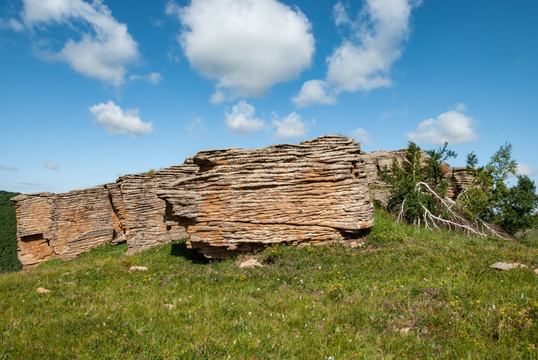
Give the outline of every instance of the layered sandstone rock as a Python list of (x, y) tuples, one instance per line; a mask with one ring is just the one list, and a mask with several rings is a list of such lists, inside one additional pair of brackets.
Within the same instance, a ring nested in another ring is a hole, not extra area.
[(198, 153), (192, 160), (198, 167), (197, 173), (161, 190), (158, 194), (166, 203), (171, 212), (169, 219), (186, 228), (190, 238), (189, 245), (210, 258), (221, 258), (237, 252), (248, 251), (276, 243), (286, 243), (319, 242), (357, 237), (360, 231), (373, 226), (373, 209), (367, 185), (365, 166), (359, 145), (352, 140), (339, 136), (326, 136), (296, 145), (277, 145), (255, 150), (232, 149), (205, 151)]
[(121, 224), (111, 205), (108, 191), (102, 186), (88, 189), (75, 191), (63, 194), (57, 194), (45, 193), (29, 195), (20, 195), (14, 198), (17, 218), (18, 256), (24, 268), (31, 268), (46, 260), (58, 257), (65, 259), (70, 259), (96, 246), (111, 242), (121, 241), (122, 237)]
[(61, 194), (44, 193), (18, 196), (14, 198), (18, 224), (19, 258), (26, 269), (54, 257), (69, 259), (100, 244), (127, 241), (129, 253), (135, 253), (158, 244), (189, 237), (189, 244), (207, 256), (221, 258), (239, 251), (247, 251), (280, 242), (297, 243), (310, 241), (315, 242), (356, 237), (359, 231), (373, 226), (372, 207), (367, 186), (365, 164), (359, 145), (353, 141), (339, 136), (326, 136), (298, 145), (278, 145), (256, 150), (229, 149), (204, 151), (180, 165), (144, 174), (122, 176), (115, 182), (98, 187)]
[(136, 253), (156, 245), (188, 237), (184, 227), (179, 226), (177, 222), (168, 220), (166, 203), (156, 195), (158, 191), (168, 185), (182, 178), (193, 175), (199, 168), (193, 164), (191, 159), (187, 159), (183, 165), (175, 166), (145, 174), (129, 175), (119, 178), (115, 185), (108, 188), (117, 200), (113, 203), (121, 204), (122, 208), (117, 207), (123, 222), (123, 226), (129, 249), (128, 253)]
[[(183, 238), (190, 238), (188, 244), (210, 258), (220, 258), (278, 243), (296, 244), (357, 238), (360, 233), (373, 225), (373, 209), (371, 197), (387, 206), (391, 189), (379, 176), (380, 171), (391, 168), (394, 157), (400, 164), (405, 156), (405, 150), (389, 152), (381, 151), (364, 154), (353, 140), (340, 136), (325, 136), (297, 145), (276, 145), (255, 150), (229, 149), (203, 151), (179, 165), (147, 173), (120, 177), (116, 182), (97, 187), (60, 194), (44, 193), (18, 196), (14, 198), (18, 224), (19, 259), (26, 269), (55, 257), (70, 259), (101, 244), (127, 241), (129, 253), (135, 253), (155, 245)], [(455, 182), (450, 195), (455, 196), (469, 185), (472, 179), (465, 168), (447, 168), (446, 176)]]

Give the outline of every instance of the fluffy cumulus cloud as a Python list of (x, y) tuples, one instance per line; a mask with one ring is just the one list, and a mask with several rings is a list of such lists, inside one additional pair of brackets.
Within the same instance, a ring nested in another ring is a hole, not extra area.
[(107, 103), (101, 103), (90, 107), (89, 110), (93, 114), (96, 124), (105, 128), (110, 134), (127, 134), (133, 137), (138, 137), (145, 133), (153, 133), (153, 126), (151, 122), (142, 122), (138, 114), (138, 109), (133, 109), (124, 111), (112, 101), (108, 101)]
[(378, 88), (391, 86), (392, 82), (389, 74), (393, 63), (401, 57), (402, 51), (402, 45), (409, 35), (409, 22), (412, 9), (421, 2), (417, 0), (366, 0), (357, 18), (353, 21), (340, 1), (334, 7), (333, 12), (336, 25), (343, 27), (349, 31), (349, 35), (334, 51), (327, 59), (327, 72), (325, 80), (317, 80), (317, 89), (323, 89), (324, 96), (320, 96), (320, 91), (313, 92), (307, 87), (303, 86), (300, 92), (293, 100), (299, 107), (314, 104), (327, 104), (326, 98), (332, 98), (343, 91), (354, 92), (361, 90), (366, 91)]
[(526, 164), (517, 164), (517, 166), (516, 175), (521, 176), (531, 176), (536, 174), (537, 172), (538, 174), (538, 168), (536, 168), (530, 165)]
[(59, 165), (56, 163), (52, 161), (45, 161), (43, 164), (44, 168), (48, 169), (49, 170), (53, 170), (55, 171), (59, 170)]
[(354, 130), (352, 130), (349, 134), (350, 136), (358, 142), (362, 144), (370, 144), (372, 143), (370, 135), (367, 131), (362, 128), (358, 128)]
[(246, 135), (250, 134), (256, 131), (262, 130), (264, 127), (264, 122), (261, 120), (255, 117), (255, 108), (244, 100), (242, 100), (232, 107), (231, 111), (225, 111), (226, 124), (229, 131), (235, 134)]
[(217, 90), (210, 101), (215, 102), (233, 99), (239, 96), (254, 97), (263, 96), (274, 84), (295, 78), (310, 65), (314, 49), (314, 38), (311, 31), (311, 24), (304, 14), (297, 8), (292, 8), (276, 0), (192, 0), (188, 6), (181, 7), (170, 1), (166, 7), (167, 13), (177, 15), (182, 25), (181, 33), (178, 39), (191, 66), (204, 76), (215, 81)]
[(336, 103), (335, 96), (328, 93), (328, 87), (326, 82), (321, 80), (311, 80), (304, 83), (299, 94), (293, 97), (292, 100), (296, 106), (300, 107), (304, 107), (309, 106), (315, 104), (321, 104), (330, 105)]
[(460, 104), (456, 110), (452, 110), (439, 115), (437, 118), (430, 118), (419, 123), (417, 129), (413, 132), (407, 133), (406, 136), (409, 141), (420, 142), (434, 144), (442, 144), (447, 141), (450, 144), (473, 141), (479, 139), (473, 129), (473, 122), (471, 118), (463, 113), (464, 106)]
[(137, 44), (128, 32), (126, 25), (118, 22), (112, 15), (108, 7), (99, 0), (89, 3), (82, 0), (23, 0), (24, 6), (22, 14), (22, 19), (26, 27), (33, 30), (37, 33), (44, 25), (66, 25), (80, 33), (80, 40), (68, 39), (61, 50), (57, 51), (47, 50), (47, 57), (53, 60), (65, 61), (76, 71), (86, 76), (98, 79), (118, 86), (123, 84), (128, 65), (138, 59), (138, 53)]
[(289, 138), (303, 138), (307, 130), (307, 126), (302, 120), (301, 116), (294, 112), (285, 117), (281, 118), (275, 117), (273, 120), (273, 125), (276, 126), (276, 132), (275, 136), (280, 139)]

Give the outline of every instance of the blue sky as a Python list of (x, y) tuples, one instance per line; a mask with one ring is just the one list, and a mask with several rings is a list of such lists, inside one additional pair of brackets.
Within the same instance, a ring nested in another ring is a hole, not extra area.
[(326, 134), (340, 134), (357, 138), (365, 151), (401, 149), (412, 139), (425, 149), (437, 148), (445, 141), (460, 155), (450, 165), (464, 165), (467, 152), (474, 151), (483, 165), (504, 142), (510, 142), (521, 173), (537, 180), (536, 140), (538, 131), (538, 2), (533, 0), (507, 1), (431, 0), (301, 1), (251, 0), (188, 0), (162, 1), (4, 0), (0, 6), (0, 189), (24, 192), (62, 192), (114, 181), (118, 176), (179, 164), (200, 150), (231, 147), (252, 148), (278, 143), (294, 143)]

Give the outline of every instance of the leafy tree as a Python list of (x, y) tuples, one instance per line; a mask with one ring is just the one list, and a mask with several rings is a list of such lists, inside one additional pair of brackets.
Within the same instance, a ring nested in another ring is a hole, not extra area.
[(439, 213), (438, 202), (435, 195), (430, 191), (425, 191), (424, 186), (443, 196), (444, 196), (450, 183), (442, 176), (446, 170), (446, 160), (452, 157), (457, 157), (456, 153), (447, 149), (447, 144), (440, 148), (435, 150), (430, 150), (425, 153), (430, 157), (426, 157), (420, 148), (414, 142), (410, 142), (406, 151), (405, 157), (400, 165), (395, 157), (392, 166), (391, 173), (385, 171), (382, 177), (392, 185), (391, 200), (388, 207), (393, 211), (398, 213), (400, 218), (404, 218), (411, 223), (419, 223), (426, 212)]
[(0, 273), (4, 272), (20, 270), (22, 266), (17, 257), (16, 219), (13, 204), (9, 199), (19, 194), (5, 191), (0, 191)]
[(499, 223), (506, 232), (513, 234), (521, 230), (533, 227), (535, 219), (533, 212), (536, 208), (538, 204), (538, 196), (536, 193), (536, 188), (534, 183), (528, 176), (519, 176), (517, 184), (509, 189), (499, 205)]
[(426, 151), (427, 158), (415, 143), (410, 142), (403, 161), (399, 163), (397, 159), (393, 159), (392, 171), (383, 173), (383, 178), (392, 185), (392, 191), (389, 209), (398, 214), (398, 218), (404, 219), (411, 223), (423, 223), (428, 227), (445, 226), (451, 228), (456, 228), (484, 236), (488, 234), (501, 237), (487, 222), (499, 225), (509, 234), (535, 226), (537, 215), (532, 213), (538, 208), (538, 197), (534, 183), (527, 177), (518, 177), (518, 185), (508, 188), (507, 183), (508, 177), (516, 173), (517, 163), (512, 157), (512, 146), (508, 143), (503, 145), (495, 152), (486, 166), (477, 167), (478, 159), (474, 153), (467, 154), (467, 166), (474, 178), (472, 185), (459, 195), (456, 201), (445, 197), (450, 184), (445, 175), (448, 165), (446, 160), (457, 157), (456, 153), (448, 149), (446, 144), (438, 149)]

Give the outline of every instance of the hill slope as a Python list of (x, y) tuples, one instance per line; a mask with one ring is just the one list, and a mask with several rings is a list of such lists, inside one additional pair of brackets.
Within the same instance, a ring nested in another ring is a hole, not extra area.
[[(70, 262), (52, 260), (32, 271), (0, 275), (0, 359), (47, 358), (63, 359), (86, 358), (192, 359), (249, 358), (270, 359), (473, 358), (536, 359), (538, 339), (538, 276), (529, 269), (538, 264), (538, 249), (534, 240), (515, 242), (473, 238), (441, 231), (432, 233), (394, 222), (391, 216), (378, 211), (374, 228), (363, 247), (353, 249), (341, 246), (272, 247), (256, 255), (267, 266), (241, 270), (232, 260), (207, 263), (185, 248), (184, 242), (167, 244), (137, 255), (124, 256), (125, 246), (98, 248)], [(498, 272), (488, 267), (498, 261), (525, 263), (529, 268)], [(128, 271), (131, 265), (147, 266), (149, 271)], [(49, 289), (51, 293), (37, 294), (38, 287)]]

